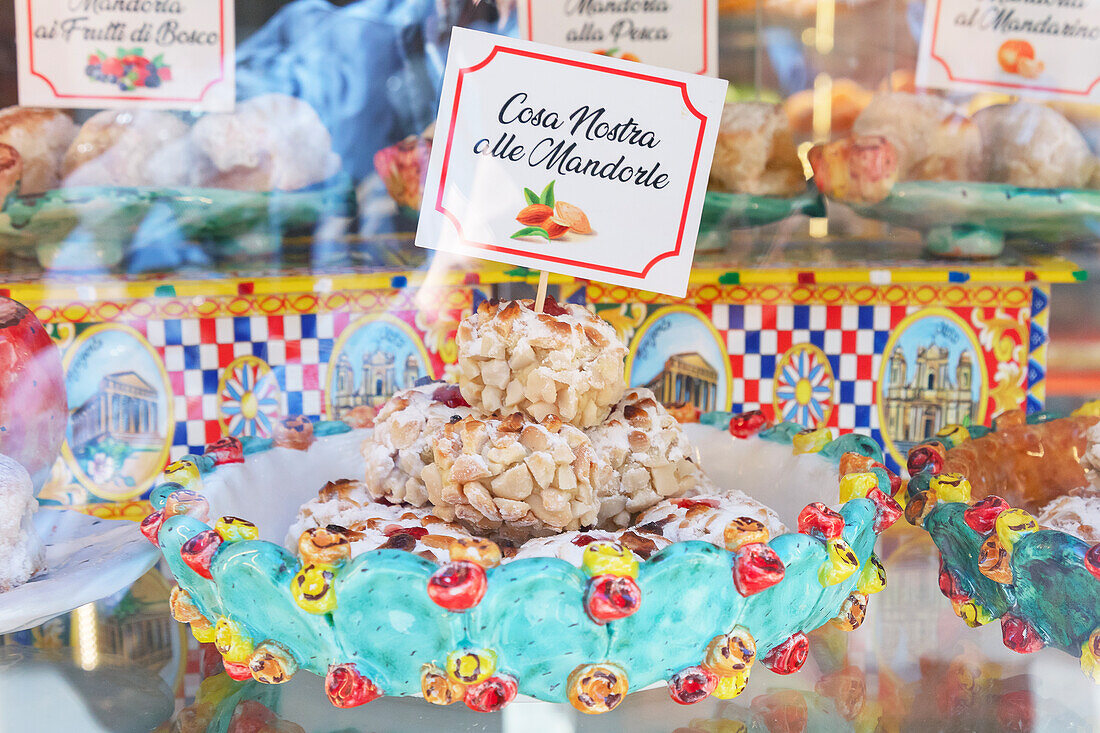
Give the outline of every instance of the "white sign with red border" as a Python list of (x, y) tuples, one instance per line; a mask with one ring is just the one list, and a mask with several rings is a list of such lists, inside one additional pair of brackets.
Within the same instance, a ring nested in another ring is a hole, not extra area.
[(416, 240), (416, 245), (677, 296), (685, 295), (727, 81), (672, 71), (641, 64), (456, 28), (452, 36)]
[(229, 111), (235, 104), (235, 72), (234, 0), (15, 0), (19, 99), (21, 105), (69, 108), (148, 108)]
[(1059, 99), (1093, 104), (1100, 103), (1100, 0), (927, 0), (917, 66), (917, 82), (919, 86), (969, 92), (991, 91), (1047, 99)]
[(718, 72), (717, 0), (518, 0), (519, 30), (524, 39), (582, 51), (592, 52), (697, 74), (716, 76)]

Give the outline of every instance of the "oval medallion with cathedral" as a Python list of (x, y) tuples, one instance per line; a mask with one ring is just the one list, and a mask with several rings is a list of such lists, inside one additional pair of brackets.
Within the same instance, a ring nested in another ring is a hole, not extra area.
[(905, 317), (893, 331), (881, 356), (876, 398), (879, 423), (885, 447), (900, 466), (904, 466), (909, 449), (951, 424), (984, 424), (987, 414), (988, 374), (980, 343), (970, 326), (958, 315), (946, 308), (926, 308)]
[(434, 377), (428, 353), (419, 335), (408, 323), (388, 314), (366, 316), (351, 323), (340, 335), (335, 344), (327, 365), (326, 393), (326, 415), (332, 419), (338, 419), (359, 405), (380, 406), (395, 392), (412, 386), (422, 377)]
[(151, 485), (166, 463), (175, 426), (171, 386), (166, 369), (159, 355), (140, 332), (126, 325), (109, 323), (95, 325), (80, 330), (63, 357), (69, 413), (69, 420), (62, 455), (41, 495), (42, 499), (63, 504), (82, 504), (103, 501), (123, 501), (141, 496)]
[(631, 387), (646, 387), (652, 390), (660, 402), (669, 407), (690, 406), (702, 412), (728, 409), (731, 392), (732, 374), (730, 363), (720, 334), (705, 314), (696, 308), (680, 305), (671, 305), (654, 310), (637, 331), (631, 342), (626, 362), (626, 378)]

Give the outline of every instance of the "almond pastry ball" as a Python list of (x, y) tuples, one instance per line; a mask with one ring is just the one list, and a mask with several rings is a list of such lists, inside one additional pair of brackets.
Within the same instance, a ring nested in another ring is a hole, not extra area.
[(650, 389), (635, 388), (628, 391), (605, 422), (586, 431), (600, 460), (597, 482), (597, 493), (600, 500), (599, 525), (628, 526), (632, 515), (668, 498), (701, 488), (706, 478), (700, 469), (693, 463), (691, 446), (679, 423), (655, 397)]
[(594, 485), (596, 470), (596, 455), (588, 438), (583, 432), (551, 415), (539, 424), (519, 412), (503, 418), (470, 416), (446, 425), (433, 442), (434, 460), (422, 473), (435, 514), (446, 521), (463, 520), (482, 531), (498, 529), (504, 525), (511, 531), (537, 532), (574, 530), (595, 525), (599, 506)]
[(603, 421), (624, 392), (624, 359), (627, 351), (609, 324), (583, 307), (572, 304), (560, 305), (548, 297), (542, 313), (535, 313), (532, 300), (481, 303), (476, 312), (461, 322), (457, 334), (459, 383), (463, 396), (469, 404), (488, 413), (521, 411), (537, 423), (554, 414), (565, 422), (581, 428), (591, 427)]
[(434, 460), (431, 443), (432, 438), (439, 435), (448, 422), (466, 417), (472, 413), (455, 385), (437, 382), (400, 391), (394, 394), (381, 409), (375, 419), (373, 435), (361, 446), (366, 465), (365, 486), (370, 496), (420, 506), (428, 502), (428, 495), (421, 473)]

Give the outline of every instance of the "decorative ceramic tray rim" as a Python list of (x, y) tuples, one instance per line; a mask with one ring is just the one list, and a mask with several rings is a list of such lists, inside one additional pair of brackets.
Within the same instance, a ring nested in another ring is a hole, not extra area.
[[(911, 449), (908, 457), (909, 483), (904, 494), (906, 520), (929, 534), (940, 553), (939, 587), (957, 615), (973, 628), (1001, 619), (1004, 646), (1020, 653), (1030, 653), (1051, 645), (1080, 659), (1083, 672), (1100, 685), (1100, 544), (1092, 545), (1071, 534), (1039, 526), (1033, 515), (993, 495), (977, 501), (971, 499), (969, 482), (962, 475), (942, 472), (944, 451), (989, 432), (989, 428), (948, 425), (936, 435)], [(1029, 425), (1057, 418), (1047, 412), (1028, 416)], [(1068, 597), (1067, 591), (1080, 591), (1082, 598)]]
[[(443, 705), (462, 699), (474, 710), (495, 712), (519, 693), (552, 702), (569, 701), (586, 713), (612, 710), (626, 694), (665, 679), (676, 702), (695, 702), (708, 696), (733, 697), (743, 689), (756, 654), (773, 672), (792, 673), (804, 663), (809, 642), (804, 633), (832, 620), (850, 630), (862, 623), (867, 595), (885, 587), (885, 572), (873, 551), (876, 538), (901, 512), (880, 486), (891, 477), (866, 471), (837, 514), (822, 505), (798, 524), (805, 533), (735, 536), (732, 551), (699, 541), (678, 542), (627, 570), (616, 564), (577, 567), (557, 558), (527, 558), (495, 566), (463, 560), (442, 565), (396, 549), (373, 550), (336, 566), (303, 566), (298, 558), (280, 546), (255, 539), (254, 525), (219, 522), (216, 530), (203, 520), (202, 474), (216, 468), (217, 459), (190, 456), (165, 469), (169, 481), (152, 492), (154, 511), (142, 526), (157, 542), (182, 589), (173, 593), (173, 613), (203, 641), (215, 641), (230, 676), (282, 683), (299, 667), (323, 676), (329, 698), (340, 707), (361, 704), (380, 695), (421, 695)], [(449, 611), (434, 601), (428, 585), (464, 562), (485, 579), (485, 594), (464, 612)], [(598, 624), (588, 603), (610, 578), (632, 585), (640, 599), (630, 615)], [(835, 462), (841, 448), (867, 446), (865, 436), (845, 436), (830, 443), (828, 429), (795, 436), (798, 425), (782, 424), (768, 432), (779, 442), (795, 440)], [(777, 557), (783, 565), (780, 580), (754, 583), (755, 560)], [(318, 434), (346, 432), (342, 423), (318, 422)], [(731, 662), (714, 648), (738, 646), (742, 658)], [(251, 453), (271, 446), (250, 441), (242, 450)], [(197, 564), (195, 549), (212, 546)], [(302, 603), (301, 587), (317, 590)]]

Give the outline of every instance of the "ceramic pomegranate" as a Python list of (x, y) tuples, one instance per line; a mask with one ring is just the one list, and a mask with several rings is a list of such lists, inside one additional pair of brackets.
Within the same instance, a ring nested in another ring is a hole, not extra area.
[(68, 414), (65, 386), (60, 354), (43, 325), (28, 308), (15, 301), (0, 297), (0, 453), (10, 456), (26, 468), (31, 475), (36, 492), (41, 489), (57, 456), (65, 434)]

